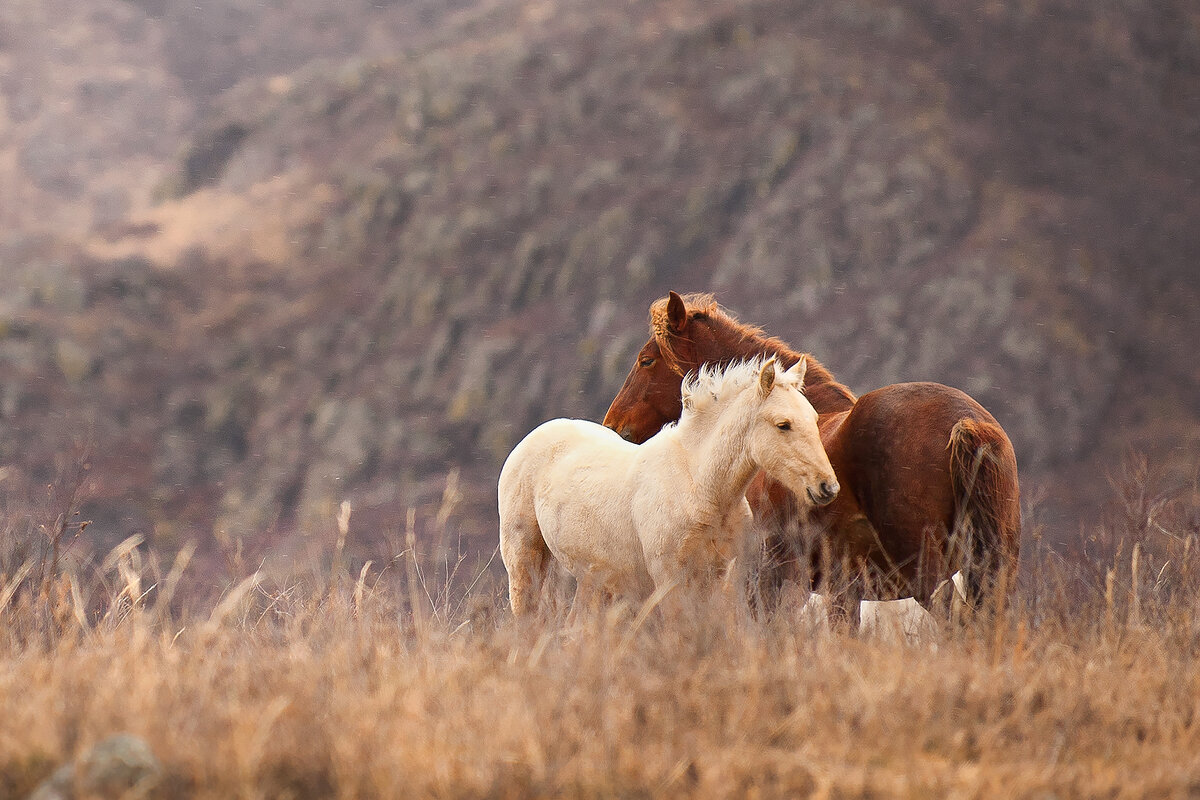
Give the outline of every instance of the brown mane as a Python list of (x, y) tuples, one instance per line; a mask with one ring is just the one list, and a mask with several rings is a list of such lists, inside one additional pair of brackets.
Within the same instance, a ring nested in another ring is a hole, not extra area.
[[(803, 358), (807, 358), (807, 370), (805, 380), (805, 393), (820, 414), (848, 410), (854, 405), (856, 398), (849, 388), (837, 381), (829, 370), (812, 355), (796, 352), (781, 340), (767, 335), (761, 328), (741, 322), (719, 305), (711, 293), (690, 293), (682, 295), (689, 319), (703, 318), (709, 320), (714, 331), (722, 335), (723, 343), (738, 353), (734, 358), (748, 358), (765, 353), (776, 356), (788, 368)], [(650, 332), (655, 339), (664, 358), (675, 372), (682, 374), (688, 371), (679, 366), (679, 355), (673, 342), (677, 335), (671, 330), (667, 312), (669, 298), (659, 298), (650, 307)]]

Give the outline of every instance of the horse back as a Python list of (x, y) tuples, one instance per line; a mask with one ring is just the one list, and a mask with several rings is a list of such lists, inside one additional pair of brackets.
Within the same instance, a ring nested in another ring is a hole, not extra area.
[(501, 502), (521, 484), (527, 484), (525, 491), (535, 493), (540, 486), (553, 482), (556, 477), (571, 473), (581, 468), (616, 469), (633, 458), (637, 446), (625, 441), (613, 431), (590, 421), (573, 419), (554, 419), (541, 424), (527, 435), (512, 451), (502, 467), (498, 486)]

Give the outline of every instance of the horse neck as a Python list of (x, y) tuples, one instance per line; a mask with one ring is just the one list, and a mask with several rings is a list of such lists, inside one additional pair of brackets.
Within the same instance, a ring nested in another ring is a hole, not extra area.
[(740, 500), (758, 469), (749, 452), (749, 436), (754, 417), (749, 396), (755, 389), (749, 387), (723, 408), (712, 409), (705, 413), (703, 418), (695, 417), (678, 429), (684, 454), (694, 483), (704, 495), (712, 498), (714, 504), (723, 510)]
[(751, 332), (742, 332), (725, 337), (731, 344), (730, 348), (724, 351), (721, 358), (711, 360), (723, 363), (750, 359), (764, 354), (775, 357), (785, 368), (791, 368), (802, 358), (807, 358), (807, 363), (804, 384), (804, 393), (819, 415), (849, 410), (857, 399), (849, 388), (837, 381), (829, 370), (812, 355), (796, 352), (779, 339)]

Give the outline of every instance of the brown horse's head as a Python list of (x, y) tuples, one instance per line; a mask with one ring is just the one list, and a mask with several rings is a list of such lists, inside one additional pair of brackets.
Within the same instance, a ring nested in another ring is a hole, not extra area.
[[(705, 364), (724, 364), (765, 354), (776, 356), (785, 367), (798, 362), (802, 356), (777, 339), (768, 336), (759, 328), (739, 321), (719, 306), (711, 294), (690, 294), (683, 296), (671, 291), (667, 297), (655, 301), (650, 308), (651, 338), (638, 354), (638, 358), (605, 416), (604, 423), (629, 441), (640, 443), (654, 435), (667, 423), (678, 419), (682, 410), (680, 395), (683, 377)], [(807, 356), (808, 366), (803, 390), (820, 414), (849, 410), (855, 402), (855, 395), (813, 357)]]
[(651, 306), (650, 315), (652, 336), (642, 348), (624, 383), (605, 416), (604, 425), (618, 432), (624, 439), (640, 444), (655, 434), (667, 423), (677, 420), (682, 413), (681, 390), (684, 377), (707, 361), (711, 331), (695, 322), (717, 306), (710, 295), (688, 295), (686, 299), (672, 291), (668, 297), (657, 301)]
[(607, 412), (603, 423), (629, 441), (640, 444), (655, 434), (667, 423), (678, 419), (682, 412), (681, 388), (684, 374), (675, 372), (664, 357), (655, 338), (651, 337), (639, 352), (636, 360), (616, 397)]

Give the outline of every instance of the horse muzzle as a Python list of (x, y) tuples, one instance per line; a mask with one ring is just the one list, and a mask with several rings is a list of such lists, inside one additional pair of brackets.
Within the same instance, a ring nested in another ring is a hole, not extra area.
[(840, 489), (840, 486), (837, 481), (822, 481), (818, 488), (809, 487), (806, 491), (809, 498), (812, 503), (817, 506), (825, 506), (832, 502), (836, 497)]
[(640, 436), (637, 428), (632, 424), (628, 424), (614, 429), (622, 439), (634, 444), (643, 444), (647, 437)]

